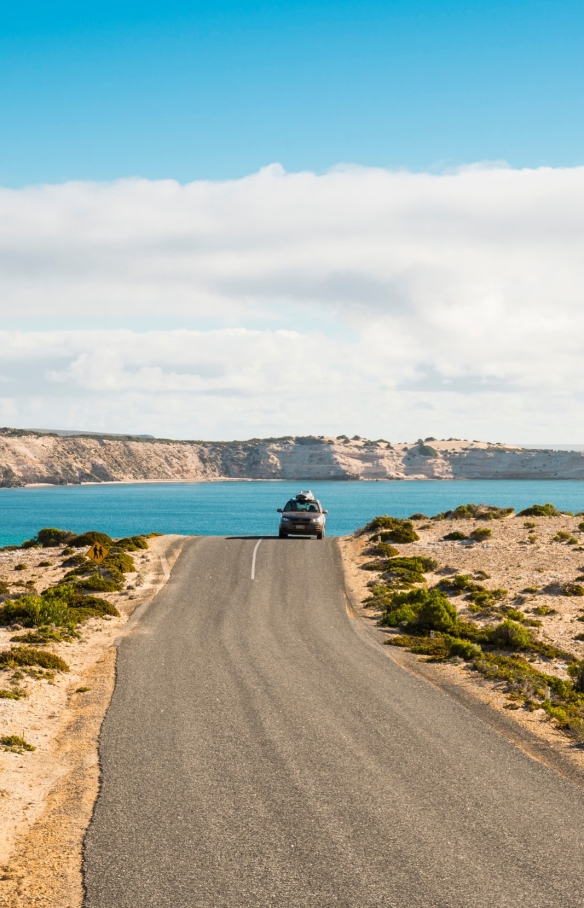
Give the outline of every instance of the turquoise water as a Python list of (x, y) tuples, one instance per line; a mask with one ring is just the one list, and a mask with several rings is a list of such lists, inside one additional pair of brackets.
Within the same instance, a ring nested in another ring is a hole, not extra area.
[(584, 511), (584, 481), (494, 481), (327, 482), (221, 482), (217, 483), (65, 486), (0, 490), (0, 545), (17, 544), (32, 536), (43, 526), (54, 526), (79, 532), (88, 529), (99, 529), (114, 537), (152, 531), (167, 533), (214, 535), (267, 535), (277, 533), (278, 519), (277, 508), (283, 506), (288, 498), (302, 488), (310, 488), (329, 511), (327, 529), (328, 535), (344, 535), (363, 525), (375, 515), (385, 513), (405, 518), (416, 511), (431, 515), (467, 502), (484, 503), (522, 508), (536, 502), (553, 502), (560, 510)]

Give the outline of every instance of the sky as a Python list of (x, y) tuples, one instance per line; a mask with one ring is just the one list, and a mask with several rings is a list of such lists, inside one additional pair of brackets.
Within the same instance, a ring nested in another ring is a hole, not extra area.
[(138, 433), (181, 438), (239, 438), (295, 434), (355, 434), (401, 440), (430, 435), (546, 443), (583, 442), (579, 418), (584, 389), (581, 367), (584, 272), (584, 70), (581, 51), (584, 5), (568, 0), (517, 2), (311, 2), (23, 3), (0, 6), (0, 425)]

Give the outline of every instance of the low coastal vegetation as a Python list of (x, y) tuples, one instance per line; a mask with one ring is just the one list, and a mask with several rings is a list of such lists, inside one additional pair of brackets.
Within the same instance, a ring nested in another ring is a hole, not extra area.
[[(19, 547), (10, 546), (3, 551), (41, 549), (57, 554), (57, 560), (43, 559), (36, 564), (38, 568), (58, 568), (57, 580), (38, 593), (34, 588), (35, 581), (12, 583), (0, 580), (0, 627), (10, 628), (15, 633), (10, 639), (10, 648), (0, 652), (0, 672), (9, 672), (9, 687), (0, 689), (0, 699), (16, 701), (29, 695), (21, 683), (25, 679), (43, 679), (51, 681), (57, 673), (69, 672), (69, 664), (52, 650), (56, 645), (80, 639), (80, 626), (90, 619), (108, 619), (119, 616), (118, 608), (103, 594), (121, 592), (126, 584), (125, 575), (139, 573), (132, 553), (148, 550), (148, 539), (156, 534), (131, 536), (115, 540), (105, 533), (92, 530), (79, 534), (47, 526)], [(109, 551), (99, 568), (82, 550), (90, 548), (97, 541)], [(19, 562), (14, 566), (18, 570), (28, 569), (29, 565)]]
[[(389, 544), (419, 543), (421, 531), (442, 520), (491, 521), (516, 520), (514, 509), (482, 505), (467, 504), (430, 518), (417, 513), (408, 521), (386, 515), (374, 518), (358, 535), (365, 536), (363, 556), (374, 555), (361, 566), (378, 575), (368, 583), (370, 594), (364, 601), (365, 607), (376, 610), (378, 625), (388, 631), (387, 645), (409, 649), (413, 653), (433, 662), (453, 661), (502, 687), (506, 694), (508, 709), (540, 710), (578, 744), (584, 744), (584, 659), (542, 634), (543, 618), (554, 618), (557, 610), (541, 601), (528, 612), (524, 607), (537, 596), (584, 597), (584, 575), (569, 580), (555, 579), (543, 584), (529, 584), (513, 595), (506, 588), (482, 582), (491, 579), (486, 571), (477, 569), (467, 572), (439, 566), (437, 558), (429, 556), (423, 542), (411, 546), (405, 555)], [(496, 539), (492, 527), (476, 525), (468, 533), (457, 528), (438, 538), (444, 542), (465, 542), (470, 557), (474, 544)], [(574, 516), (548, 503), (541, 505), (535, 504), (518, 513), (516, 517), (555, 518)], [(561, 528), (553, 536), (547, 531), (548, 544), (562, 544), (583, 550), (573, 532)], [(520, 527), (529, 530), (541, 525), (526, 520)], [(414, 526), (414, 521), (430, 521), (424, 526)], [(584, 532), (584, 521), (573, 530)], [(573, 639), (584, 642), (584, 633)]]

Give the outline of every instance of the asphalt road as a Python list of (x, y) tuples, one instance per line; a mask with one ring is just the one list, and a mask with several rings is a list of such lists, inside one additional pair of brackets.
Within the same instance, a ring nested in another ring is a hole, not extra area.
[(102, 786), (85, 848), (86, 908), (337, 908), (436, 908), (524, 906), (531, 908), (567, 908), (584, 905), (584, 791), (521, 752), (448, 695), (403, 670), (361, 634), (346, 609), (339, 553), (335, 541), (263, 539), (256, 552), (255, 579), (251, 579), (254, 539), (200, 538), (186, 544), (168, 583), (119, 649), (117, 684), (101, 738)]

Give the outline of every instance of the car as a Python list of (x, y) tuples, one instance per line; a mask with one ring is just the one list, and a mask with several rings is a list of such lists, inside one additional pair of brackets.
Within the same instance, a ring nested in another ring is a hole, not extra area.
[(276, 509), (281, 515), (279, 527), (279, 538), (286, 538), (290, 535), (314, 536), (318, 539), (323, 539), (325, 535), (326, 518), (327, 510), (323, 509), (321, 504), (314, 496), (310, 490), (303, 490), (287, 502), (284, 508)]

